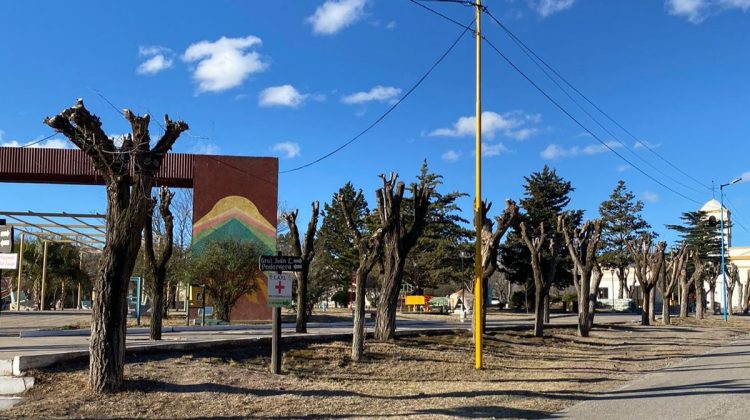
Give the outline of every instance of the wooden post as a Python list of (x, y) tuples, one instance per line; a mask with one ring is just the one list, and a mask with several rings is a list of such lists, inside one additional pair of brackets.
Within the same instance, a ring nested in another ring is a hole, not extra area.
[(43, 311), (45, 307), (45, 294), (46, 282), (47, 260), (48, 243), (45, 239), (43, 242), (43, 257), (42, 278), (42, 282), (40, 298), (40, 310)]
[[(277, 306), (272, 309), (272, 343), (271, 366), (271, 374), (281, 374), (281, 356), (280, 352), (281, 330), (281, 308)], [(279, 271), (277, 272), (280, 274), (283, 272)]]
[(20, 311), (20, 303), (21, 283), (22, 275), (24, 244), (25, 238), (25, 234), (22, 232), (20, 235), (20, 245), (19, 254), (18, 273), (17, 291), (16, 300), (16, 311)]

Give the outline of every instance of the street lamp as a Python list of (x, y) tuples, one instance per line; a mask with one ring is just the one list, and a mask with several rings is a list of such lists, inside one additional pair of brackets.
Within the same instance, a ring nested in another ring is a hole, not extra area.
[(723, 191), (724, 187), (732, 185), (742, 181), (742, 177), (738, 177), (728, 183), (720, 185), (720, 196), (721, 200), (720, 211), (721, 245), (721, 266), (723, 283), (722, 281), (723, 297), (723, 317), (724, 321), (727, 321), (727, 306), (726, 308), (727, 300), (726, 275), (725, 268), (725, 253), (724, 230), (724, 218)]

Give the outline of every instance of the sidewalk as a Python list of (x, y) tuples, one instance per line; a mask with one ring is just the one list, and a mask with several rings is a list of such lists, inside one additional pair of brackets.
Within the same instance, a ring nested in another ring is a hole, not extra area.
[(750, 335), (739, 341), (720, 347), (702, 355), (695, 356), (680, 364), (631, 382), (621, 389), (600, 395), (557, 414), (552, 418), (589, 419), (629, 419), (640, 418), (663, 419), (749, 419), (750, 412)]

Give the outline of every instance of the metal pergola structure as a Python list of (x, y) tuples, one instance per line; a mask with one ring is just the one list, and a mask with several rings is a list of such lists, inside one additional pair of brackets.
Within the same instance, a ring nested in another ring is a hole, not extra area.
[[(16, 299), (16, 310), (20, 312), (20, 300), (21, 282), (23, 270), (23, 250), (26, 235), (35, 237), (43, 242), (43, 252), (42, 283), (40, 301), (44, 303), (46, 278), (47, 245), (49, 242), (68, 243), (78, 246), (81, 253), (100, 253), (104, 245), (106, 230), (105, 221), (107, 216), (97, 213), (86, 214), (70, 213), (52, 213), (0, 211), (0, 218), (8, 219), (7, 225), (13, 227), (16, 232), (20, 234), (20, 242)], [(80, 307), (80, 286), (78, 292), (78, 304)]]

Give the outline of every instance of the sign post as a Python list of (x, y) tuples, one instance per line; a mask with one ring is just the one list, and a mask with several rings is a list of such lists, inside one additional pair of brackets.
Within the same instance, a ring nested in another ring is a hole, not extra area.
[(262, 272), (276, 272), (268, 276), (268, 294), (267, 299), (268, 303), (272, 308), (272, 331), (271, 364), (270, 369), (273, 374), (281, 374), (281, 306), (290, 306), (292, 298), (292, 280), (290, 276), (283, 274), (283, 271), (300, 271), (302, 268), (302, 259), (298, 257), (284, 256), (280, 254), (276, 256), (260, 256), (260, 267)]

